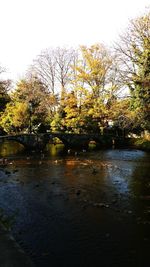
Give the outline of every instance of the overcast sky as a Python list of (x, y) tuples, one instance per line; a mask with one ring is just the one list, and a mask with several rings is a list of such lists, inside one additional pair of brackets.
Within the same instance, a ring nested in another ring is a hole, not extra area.
[(21, 77), (33, 60), (42, 50), (52, 46), (77, 46), (82, 44), (87, 45), (102, 42), (109, 46), (126, 27), (129, 20), (143, 14), (145, 10), (145, 8), (150, 6), (150, 0), (67, 0), (0, 0), (0, 32), (1, 36), (0, 47), (0, 64), (7, 69), (9, 78), (16, 79)]

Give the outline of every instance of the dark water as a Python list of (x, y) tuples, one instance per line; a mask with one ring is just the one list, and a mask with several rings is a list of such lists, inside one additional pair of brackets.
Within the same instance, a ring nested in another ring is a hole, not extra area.
[(5, 214), (6, 218), (11, 220), (11, 231), (17, 241), (20, 245), (32, 259), (37, 267), (54, 266), (79, 266), (122, 267), (126, 266), (138, 267), (149, 267), (150, 234), (150, 154), (137, 150), (105, 150), (82, 152), (75, 153), (75, 151), (65, 152), (63, 148), (54, 146), (47, 147), (47, 151), (43, 154), (33, 152), (30, 155), (24, 151), (22, 147), (14, 143), (5, 143), (0, 146), (1, 156), (7, 158), (7, 163), (5, 167), (0, 166), (0, 209), (2, 214)]

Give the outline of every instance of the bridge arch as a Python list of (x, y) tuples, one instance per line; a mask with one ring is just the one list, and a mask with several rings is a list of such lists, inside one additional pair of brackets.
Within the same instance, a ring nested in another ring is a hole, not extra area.
[(59, 133), (52, 133), (50, 134), (45, 134), (45, 137), (43, 137), (47, 140), (47, 144), (55, 144), (60, 143), (64, 145), (65, 146), (69, 145), (68, 144), (68, 143), (64, 136), (65, 134), (64, 135)]
[(1, 136), (0, 138), (0, 142), (4, 142), (2, 141), (7, 140), (15, 141), (21, 144), (26, 148), (30, 150), (43, 150), (49, 142), (55, 138), (59, 138), (64, 145), (68, 148), (85, 148), (87, 149), (90, 142), (94, 142), (95, 143), (97, 147), (111, 147), (112, 145), (112, 136), (96, 134), (83, 134), (65, 133), (61, 133), (56, 133), (36, 134), (27, 134), (7, 136)]
[(89, 141), (88, 146), (100, 147), (103, 146), (103, 141), (101, 139), (94, 136), (93, 136), (89, 138)]
[(4, 157), (8, 157), (6, 156), (11, 155), (22, 152), (23, 150), (24, 152), (24, 145), (14, 140), (5, 140), (2, 142), (0, 142), (1, 147), (0, 152), (1, 150), (1, 156)]
[(4, 136), (0, 137), (0, 142), (10, 141), (14, 141), (17, 142), (25, 147), (25, 149), (27, 149), (32, 150), (30, 149), (36, 150), (40, 150), (44, 148), (47, 142), (47, 139), (43, 138), (43, 135), (27, 134), (19, 134), (21, 135)]

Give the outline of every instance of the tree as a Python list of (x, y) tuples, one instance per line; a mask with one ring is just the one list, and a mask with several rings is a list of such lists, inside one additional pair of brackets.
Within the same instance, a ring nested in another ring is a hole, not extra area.
[(16, 103), (11, 102), (7, 104), (5, 111), (2, 115), (1, 118), (1, 122), (0, 124), (7, 133), (11, 133), (13, 132), (17, 133), (23, 131), (23, 130), (28, 128), (29, 120), (29, 115), (27, 103), (21, 102), (14, 102)]
[(67, 94), (66, 101), (66, 106), (64, 108), (65, 113), (64, 124), (67, 128), (69, 131), (76, 132), (79, 130), (80, 125), (80, 121), (79, 110), (77, 104), (77, 99), (75, 94), (74, 91), (71, 91), (71, 92)]
[[(9, 90), (11, 85), (11, 81), (9, 80), (0, 79), (0, 115), (3, 111), (4, 112), (6, 105), (10, 100), (10, 97), (8, 93)], [(5, 71), (4, 68), (3, 69), (0, 65), (0, 75)]]
[(77, 73), (78, 80), (83, 81), (86, 85), (92, 92), (94, 97), (98, 98), (96, 97), (102, 96), (104, 90), (106, 85), (107, 81), (108, 72), (112, 64), (112, 60), (108, 52), (104, 46), (99, 44), (95, 44), (97, 45), (92, 45), (91, 47), (81, 46), (81, 50), (83, 59), (80, 66), (77, 66), (78, 75)]
[[(2, 124), (2, 117), (4, 112), (6, 108), (6, 106), (10, 101), (11, 99), (9, 94), (9, 90), (11, 85), (11, 81), (9, 80), (0, 79), (0, 135), (4, 134), (6, 133), (4, 129), (4, 126), (2, 126), (3, 122)], [(4, 68), (3, 69), (0, 65), (0, 75), (5, 71)]]
[(106, 103), (111, 97), (113, 97), (114, 93), (117, 89), (115, 83), (115, 79), (113, 65), (113, 58), (108, 50), (104, 46), (100, 44), (96, 44), (91, 46), (92, 47), (81, 46), (81, 58), (76, 67), (75, 65), (76, 71), (76, 76), (74, 81), (75, 87), (74, 89), (77, 93), (79, 104), (82, 116), (84, 112), (85, 121), (92, 122), (91, 129), (93, 126), (92, 120), (94, 120), (94, 124), (98, 127), (103, 124), (107, 116)]
[(135, 111), (136, 115), (138, 113), (141, 118), (140, 124), (142, 125), (143, 129), (150, 129), (150, 123), (149, 125), (150, 117), (150, 58), (150, 11), (148, 13), (138, 18), (131, 21), (127, 30), (125, 34), (121, 36), (119, 44), (117, 44), (116, 49), (118, 55), (118, 59), (120, 64), (120, 77), (122, 84), (130, 89), (131, 99), (131, 108)]
[(3, 122), (9, 126), (6, 128), (14, 129), (14, 131), (26, 131), (29, 126), (29, 120), (32, 124), (32, 130), (36, 130), (41, 124), (46, 126), (50, 126), (50, 123), (52, 119), (54, 112), (53, 108), (56, 104), (56, 100), (53, 96), (48, 90), (46, 86), (36, 77), (31, 77), (33, 78), (21, 80), (17, 85), (16, 89), (14, 91), (11, 95), (11, 100), (10, 104), (6, 106), (5, 114), (4, 112), (3, 117)]
[(8, 92), (11, 82), (10, 80), (1, 80), (0, 83), (0, 114), (2, 111), (3, 113), (6, 107), (6, 104), (10, 101), (10, 97), (8, 93)]
[(71, 74), (73, 70), (72, 71), (71, 65), (75, 63), (74, 62), (76, 57), (76, 52), (73, 48), (68, 48), (70, 49), (58, 47), (54, 49), (52, 48), (44, 50), (34, 61), (32, 68), (33, 73), (46, 85), (51, 93), (55, 95), (57, 92), (62, 90), (67, 87), (70, 82)]
[(43, 51), (42, 51), (40, 55), (35, 59), (31, 68), (31, 70), (29, 70), (29, 74), (33, 72), (33, 75), (37, 76), (42, 82), (49, 90), (51, 93), (55, 95), (56, 85), (56, 60), (53, 49), (47, 49)]
[(77, 56), (76, 52), (74, 49), (70, 48), (69, 49), (63, 48), (58, 47), (55, 51), (55, 58), (57, 63), (56, 68), (56, 78), (60, 85), (61, 90), (65, 89), (63, 88), (67, 89), (68, 85), (70, 86), (71, 79), (73, 71), (72, 67), (71, 67), (74, 63)]

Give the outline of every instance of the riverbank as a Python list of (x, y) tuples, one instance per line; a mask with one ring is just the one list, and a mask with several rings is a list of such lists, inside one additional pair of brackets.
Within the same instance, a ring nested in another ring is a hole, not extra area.
[(149, 152), (150, 152), (150, 140), (148, 140), (141, 138), (137, 138), (139, 139), (133, 139), (133, 146), (134, 148)]

